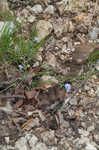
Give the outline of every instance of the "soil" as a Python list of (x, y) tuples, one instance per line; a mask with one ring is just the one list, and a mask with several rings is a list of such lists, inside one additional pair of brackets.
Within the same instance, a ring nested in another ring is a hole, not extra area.
[[(0, 133), (0, 150), (19, 150), (23, 149), (30, 150), (73, 150), (98, 150), (99, 148), (99, 77), (99, 70), (95, 70), (96, 60), (95, 64), (91, 64), (88, 60), (92, 53), (99, 48), (99, 43), (98, 35), (96, 39), (92, 40), (89, 36), (90, 30), (96, 27), (99, 28), (99, 6), (98, 2), (94, 1), (86, 0), (83, 1), (85, 7), (81, 6), (80, 1), (77, 4), (77, 0), (73, 0), (72, 5), (68, 0), (67, 6), (71, 8), (73, 4), (73, 10), (66, 10), (62, 9), (66, 2), (61, 4), (62, 1), (55, 1), (57, 0), (49, 1), (27, 1), (15, 0), (15, 1), (7, 0), (11, 11), (13, 11), (16, 15), (16, 17), (20, 16), (23, 18), (24, 32), (28, 32), (35, 23), (29, 23), (27, 18), (24, 17), (30, 15), (22, 10), (28, 10), (30, 6), (31, 8), (37, 4), (41, 5), (43, 9), (42, 13), (35, 14), (37, 13), (31, 14), (36, 17), (36, 23), (40, 20), (47, 20), (53, 24), (57, 22), (61, 24), (60, 27), (62, 27), (64, 22), (67, 20), (71, 26), (71, 28), (67, 27), (66, 33), (62, 31), (59, 35), (54, 29), (49, 33), (49, 37), (46, 42), (44, 46), (42, 46), (38, 52), (38, 56), (34, 64), (40, 61), (40, 57), (42, 60), (38, 66), (31, 65), (28, 70), (28, 74), (23, 80), (24, 74), (24, 69), (20, 70), (15, 64), (8, 64), (7, 62), (4, 64), (0, 64)], [(39, 73), (42, 72), (46, 73), (50, 72), (51, 80), (54, 75), (53, 82), (46, 82), (46, 79), (42, 81), (41, 79), (43, 75)], [(50, 14), (44, 13), (44, 10), (51, 4), (55, 9), (54, 13)], [(72, 87), (68, 92), (65, 86), (67, 83)], [(33, 81), (36, 81), (37, 86), (31, 87)], [(44, 71), (44, 65), (48, 67)], [(56, 28), (59, 26), (57, 24)], [(23, 15), (21, 14), (23, 11)], [(60, 7), (58, 6), (63, 5)], [(57, 20), (60, 19), (61, 21)]]

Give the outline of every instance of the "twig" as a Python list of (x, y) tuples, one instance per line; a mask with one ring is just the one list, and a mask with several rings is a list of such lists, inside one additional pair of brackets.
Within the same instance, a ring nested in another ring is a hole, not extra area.
[(6, 88), (0, 91), (0, 94), (8, 90), (8, 89), (13, 87), (16, 86), (16, 83), (13, 83)]
[(7, 82), (6, 80), (6, 82), (2, 82), (2, 83), (1, 87), (4, 83), (4, 85), (9, 84), (11, 84), (9, 86), (4, 89), (0, 91), (0, 94), (8, 90), (8, 89), (13, 87), (16, 86), (16, 85), (19, 79), (20, 81), (21, 79), (22, 78), (18, 78), (14, 80), (12, 80)]

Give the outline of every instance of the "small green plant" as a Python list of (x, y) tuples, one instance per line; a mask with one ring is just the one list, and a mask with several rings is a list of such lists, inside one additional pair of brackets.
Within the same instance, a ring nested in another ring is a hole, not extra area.
[(23, 34), (21, 25), (19, 24), (14, 25), (15, 27), (11, 29), (11, 24), (9, 21), (2, 29), (2, 33), (0, 39), (0, 60), (3, 61), (7, 61), (11, 63), (17, 64), (17, 65), (21, 64), (25, 66), (29, 64), (35, 57), (35, 55), (40, 47), (43, 46), (46, 41), (46, 39), (42, 40), (43, 41), (38, 42), (35, 40), (36, 34), (36, 29), (34, 29), (32, 33), (28, 39), (25, 39)]
[(9, 30), (10, 25), (9, 22), (5, 24), (4, 25), (2, 28), (1, 33), (0, 37), (1, 35), (0, 40), (0, 60), (5, 60), (6, 55), (10, 50), (10, 48), (12, 40), (12, 33), (10, 29)]
[(96, 60), (99, 59), (99, 49), (97, 47), (92, 54), (91, 54), (89, 58), (89, 62), (92, 64), (95, 63)]

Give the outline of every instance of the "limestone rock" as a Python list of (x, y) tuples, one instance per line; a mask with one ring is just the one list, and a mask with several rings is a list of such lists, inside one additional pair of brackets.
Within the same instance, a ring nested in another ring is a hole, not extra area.
[(96, 40), (98, 38), (99, 32), (99, 28), (95, 27), (91, 30), (93, 31), (89, 31), (89, 38), (92, 40)]
[(46, 65), (50, 66), (54, 68), (56, 67), (57, 62), (56, 57), (52, 54), (48, 52), (46, 55)]
[(54, 86), (56, 84), (58, 84), (58, 80), (54, 77), (49, 75), (43, 75), (40, 80), (39, 86), (43, 87), (44, 88), (48, 88)]
[(99, 47), (99, 45), (93, 43), (90, 43), (86, 44), (81, 44), (75, 47), (76, 50), (74, 52), (72, 56), (72, 59), (73, 63), (78, 64), (82, 64), (86, 63), (86, 61), (93, 52), (94, 52), (95, 48)]
[(38, 21), (37, 26), (36, 24), (37, 33), (39, 40), (41, 40), (50, 34), (53, 28), (51, 23), (47, 21), (43, 20), (39, 20), (41, 21)]
[(39, 4), (35, 5), (29, 10), (32, 12), (36, 13), (37, 14), (42, 12), (43, 10), (42, 6)]
[(27, 142), (25, 138), (23, 137), (21, 138), (17, 141), (16, 140), (15, 147), (16, 149), (19, 150), (28, 150)]
[(29, 23), (33, 23), (36, 19), (36, 17), (32, 15), (31, 15), (27, 18)]
[(59, 19), (57, 19), (55, 23), (53, 24), (54, 30), (54, 32), (58, 38), (59, 37), (63, 34), (61, 33), (65, 33), (68, 32), (69, 26), (69, 22), (66, 20), (63, 21), (60, 17)]
[(44, 143), (49, 144), (47, 145), (52, 145), (57, 144), (57, 139), (55, 137), (55, 132), (53, 131), (45, 131), (47, 132), (43, 132), (41, 136), (42, 140), (43, 138)]
[(43, 143), (39, 142), (36, 146), (31, 149), (32, 150), (48, 150), (47, 146)]
[(54, 14), (54, 12), (55, 10), (53, 5), (49, 5), (45, 10), (44, 12), (48, 14)]

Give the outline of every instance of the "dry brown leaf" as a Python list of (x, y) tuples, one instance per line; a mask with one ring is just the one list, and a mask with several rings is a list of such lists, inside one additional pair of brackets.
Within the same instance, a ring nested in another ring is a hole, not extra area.
[(32, 91), (25, 91), (25, 95), (27, 99), (28, 100), (35, 99), (38, 95), (39, 92), (35, 90), (30, 90)]

